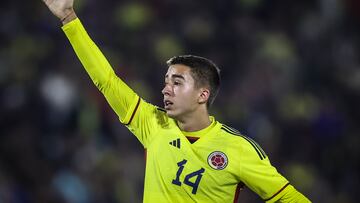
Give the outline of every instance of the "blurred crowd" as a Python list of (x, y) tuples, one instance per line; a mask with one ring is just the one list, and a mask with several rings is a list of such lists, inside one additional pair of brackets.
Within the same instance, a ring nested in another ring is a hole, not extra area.
[[(314, 202), (343, 203), (357, 202), (357, 190), (360, 186), (359, 178), (360, 110), (360, 3), (356, 0), (309, 0), (297, 1), (275, 0), (217, 0), (203, 1), (183, 0), (115, 1), (75, 0), (76, 11), (90, 35), (103, 52), (119, 76), (123, 79), (144, 99), (159, 106), (163, 106), (161, 92), (167, 59), (174, 55), (189, 54), (204, 56), (214, 61), (222, 69), (222, 87), (210, 113), (221, 122), (230, 125), (258, 142), (267, 153), (273, 165), (299, 190)], [(142, 197), (145, 161), (144, 150), (135, 137), (123, 126), (85, 72), (62, 31), (60, 21), (51, 14), (41, 0), (35, 1), (6, 0), (1, 3), (0, 14), (0, 203), (33, 203), (44, 202), (67, 203), (83, 203), (142, 202)], [(246, 187), (240, 194), (240, 202), (264, 202)]]

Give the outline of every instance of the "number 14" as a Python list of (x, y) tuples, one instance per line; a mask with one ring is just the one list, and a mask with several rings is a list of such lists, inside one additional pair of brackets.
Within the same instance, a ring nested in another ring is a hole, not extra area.
[[(199, 184), (203, 175), (202, 174), (205, 170), (206, 169), (202, 168), (198, 170), (188, 174), (185, 176), (184, 183), (185, 184), (193, 188), (192, 190), (192, 194), (196, 194)], [(182, 184), (179, 179), (181, 174), (182, 174), (184, 167), (184, 166), (187, 162), (187, 160), (185, 159), (181, 161), (177, 163), (177, 164), (179, 168), (176, 174), (176, 178), (173, 180), (172, 181), (173, 184), (180, 186)], [(190, 178), (194, 177), (197, 176), (195, 182), (191, 182), (190, 179)]]

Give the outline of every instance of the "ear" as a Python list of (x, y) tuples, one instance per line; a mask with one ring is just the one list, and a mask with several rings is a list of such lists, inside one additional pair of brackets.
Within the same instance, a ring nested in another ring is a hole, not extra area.
[(210, 90), (207, 88), (200, 88), (200, 92), (198, 100), (199, 103), (202, 104), (207, 102), (209, 98), (210, 94)]

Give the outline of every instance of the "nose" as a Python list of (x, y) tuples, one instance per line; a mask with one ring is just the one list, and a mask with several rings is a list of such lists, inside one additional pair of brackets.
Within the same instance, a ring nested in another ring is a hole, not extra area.
[(170, 96), (172, 91), (171, 87), (169, 86), (171, 85), (166, 84), (162, 90), (163, 91), (161, 91), (164, 96)]

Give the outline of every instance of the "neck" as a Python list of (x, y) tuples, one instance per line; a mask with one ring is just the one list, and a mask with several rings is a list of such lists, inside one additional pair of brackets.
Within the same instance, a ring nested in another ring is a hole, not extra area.
[(182, 131), (190, 132), (197, 131), (201, 130), (207, 127), (211, 124), (211, 121), (208, 113), (206, 109), (205, 111), (199, 112), (198, 111), (193, 113), (192, 115), (185, 116), (185, 117), (181, 119), (177, 119), (177, 123), (179, 127)]

